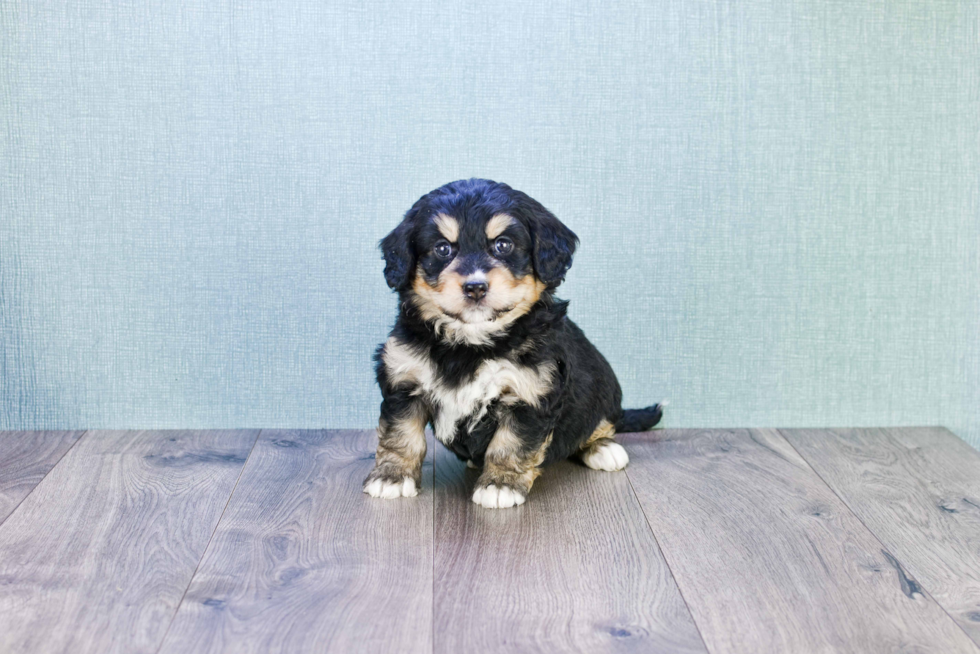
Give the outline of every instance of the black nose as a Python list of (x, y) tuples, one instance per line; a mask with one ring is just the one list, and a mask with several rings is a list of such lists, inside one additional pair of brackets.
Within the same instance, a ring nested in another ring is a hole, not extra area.
[(477, 301), (481, 300), (486, 294), (488, 290), (488, 284), (485, 282), (465, 282), (462, 287), (464, 294), (470, 298)]

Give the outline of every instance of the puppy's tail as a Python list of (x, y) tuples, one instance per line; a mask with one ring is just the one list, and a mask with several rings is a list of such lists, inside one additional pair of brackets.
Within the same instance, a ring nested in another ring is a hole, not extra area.
[(615, 433), (629, 433), (646, 431), (658, 424), (662, 417), (664, 408), (667, 404), (666, 401), (641, 409), (630, 409), (624, 410), (622, 416), (615, 424)]

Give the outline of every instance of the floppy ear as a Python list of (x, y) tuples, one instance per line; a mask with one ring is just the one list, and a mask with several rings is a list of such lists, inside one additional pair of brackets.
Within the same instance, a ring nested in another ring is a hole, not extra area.
[(415, 264), (415, 255), (412, 240), (415, 211), (410, 211), (399, 225), (380, 241), (379, 246), (386, 264), (384, 271), (385, 278), (389, 287), (399, 291), (405, 288), (411, 279)]
[(554, 288), (561, 284), (567, 271), (571, 265), (578, 238), (574, 233), (539, 203), (528, 197), (527, 212), (533, 243), (533, 263), (536, 276), (550, 288)]

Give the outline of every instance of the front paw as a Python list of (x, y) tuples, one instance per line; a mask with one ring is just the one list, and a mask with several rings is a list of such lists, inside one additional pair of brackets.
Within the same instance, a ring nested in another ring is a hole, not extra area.
[(418, 490), (415, 480), (409, 476), (405, 476), (401, 478), (377, 475), (373, 471), (364, 482), (363, 492), (375, 498), (392, 499), (403, 497), (414, 497), (418, 494)]
[(494, 484), (490, 484), (485, 486), (478, 486), (475, 491), (472, 497), (473, 502), (486, 508), (509, 508), (523, 504), (527, 497), (520, 491), (514, 488), (504, 485), (498, 486)]

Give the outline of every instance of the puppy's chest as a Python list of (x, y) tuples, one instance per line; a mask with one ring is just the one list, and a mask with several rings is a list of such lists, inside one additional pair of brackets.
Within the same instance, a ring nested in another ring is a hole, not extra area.
[(472, 431), (487, 415), (492, 403), (497, 402), (503, 405), (514, 405), (521, 402), (537, 406), (550, 389), (554, 368), (551, 364), (525, 366), (504, 358), (486, 359), (474, 364), (468, 372), (451, 380), (426, 352), (414, 350), (390, 339), (386, 345), (384, 359), (389, 378), (396, 383), (408, 383), (414, 386), (412, 393), (422, 397), (430, 407), (436, 437), (446, 445), (453, 441), (459, 431)]
[(509, 361), (489, 360), (481, 364), (475, 372), (453, 385), (442, 379), (422, 389), (431, 406), (435, 436), (446, 445), (453, 441), (460, 430), (468, 432), (473, 430), (478, 423), (485, 418), (492, 404), (497, 400), (506, 405), (520, 401), (515, 388), (518, 378), (533, 374), (533, 370), (519, 368)]

